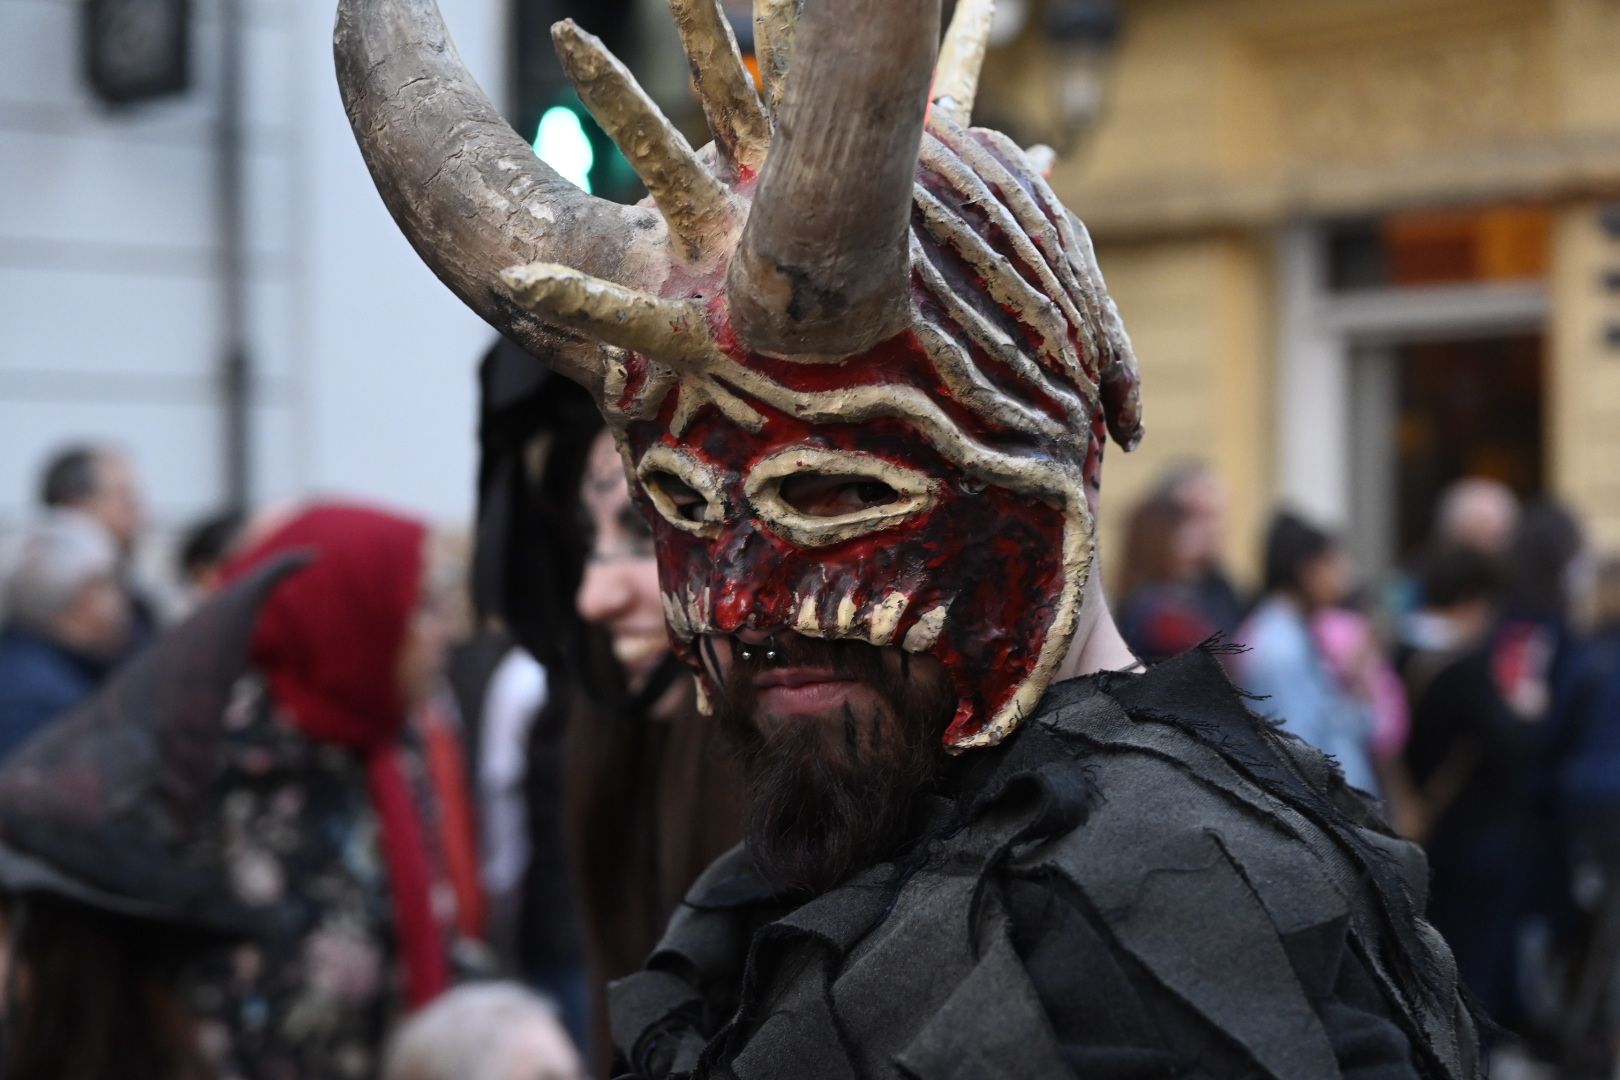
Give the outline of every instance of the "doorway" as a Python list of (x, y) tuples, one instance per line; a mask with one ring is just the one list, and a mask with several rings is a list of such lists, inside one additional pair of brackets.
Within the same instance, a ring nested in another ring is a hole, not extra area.
[(1285, 231), (1278, 249), (1281, 292), (1277, 412), (1278, 488), (1281, 500), (1342, 534), (1364, 573), (1376, 579), (1395, 571), (1428, 536), (1437, 495), (1453, 480), (1473, 474), (1502, 480), (1523, 497), (1540, 493), (1545, 478), (1546, 284), (1550, 218), (1542, 207), (1514, 206), (1464, 211), (1416, 212), (1350, 221), (1301, 222)]
[(1539, 331), (1381, 342), (1364, 340), (1351, 344), (1351, 506), (1349, 545), (1364, 567), (1375, 574), (1409, 563), (1430, 536), (1439, 495), (1453, 482), (1472, 475), (1501, 481), (1523, 499), (1541, 493), (1545, 476), (1544, 386), (1545, 338)]

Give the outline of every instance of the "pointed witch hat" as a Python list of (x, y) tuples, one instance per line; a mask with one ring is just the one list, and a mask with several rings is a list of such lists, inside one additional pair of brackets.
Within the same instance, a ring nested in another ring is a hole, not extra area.
[(212, 786), (220, 766), (222, 719), (235, 681), (242, 674), (259, 610), (277, 585), (310, 558), (297, 552), (264, 566), (228, 588), (126, 666), (89, 701), (24, 744), (0, 766), (0, 890), (16, 894), (43, 894), (186, 932), (233, 937), (253, 934), (256, 919), (231, 896), (222, 868), (199, 850), (198, 836), (209, 815)]

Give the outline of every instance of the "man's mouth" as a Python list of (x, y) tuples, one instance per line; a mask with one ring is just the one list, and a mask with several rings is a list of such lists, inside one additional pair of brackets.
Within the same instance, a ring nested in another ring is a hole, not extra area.
[(852, 697), (868, 689), (864, 684), (828, 668), (802, 667), (789, 667), (765, 671), (754, 676), (752, 682), (757, 694), (757, 701), (763, 712), (779, 717), (824, 713), (847, 704)]

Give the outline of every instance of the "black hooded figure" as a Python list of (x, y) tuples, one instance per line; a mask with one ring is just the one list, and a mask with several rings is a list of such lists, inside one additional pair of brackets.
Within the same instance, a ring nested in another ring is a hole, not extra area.
[(197, 841), (218, 763), (222, 716), (244, 664), (255, 621), (266, 597), (305, 560), (294, 555), (267, 566), (229, 588), (134, 660), (93, 699), (25, 744), (0, 769), (0, 902), (5, 928), (4, 1034), (0, 1073), (7, 1080), (192, 1080), (210, 1075), (196, 1049), (192, 1023), (175, 990), (184, 964), (212, 946), (253, 935), (254, 921), (234, 900), (215, 854)]

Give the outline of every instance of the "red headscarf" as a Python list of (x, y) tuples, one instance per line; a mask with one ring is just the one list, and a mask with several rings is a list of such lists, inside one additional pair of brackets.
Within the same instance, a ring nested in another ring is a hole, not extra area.
[(226, 576), (233, 578), (283, 552), (306, 549), (318, 555), (313, 564), (282, 586), (264, 608), (252, 646), (252, 661), (266, 677), (272, 694), (302, 733), (316, 741), (350, 747), (363, 757), (391, 887), (399, 944), (405, 967), (408, 1003), (415, 1008), (440, 993), (449, 983), (447, 951), (430, 902), (430, 873), (424, 833), (401, 765), (398, 738), (408, 716), (398, 683), (397, 664), (422, 588), (424, 526), (415, 521), (359, 506), (331, 503), (310, 507), (232, 562)]

